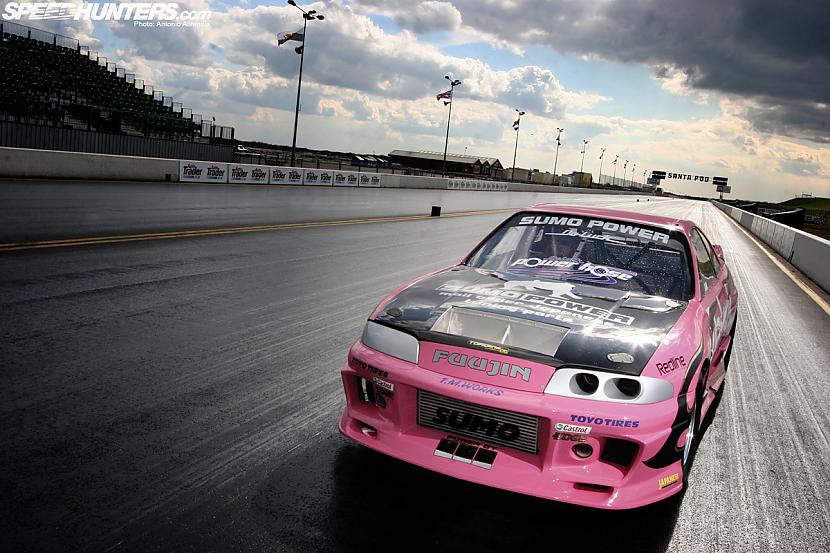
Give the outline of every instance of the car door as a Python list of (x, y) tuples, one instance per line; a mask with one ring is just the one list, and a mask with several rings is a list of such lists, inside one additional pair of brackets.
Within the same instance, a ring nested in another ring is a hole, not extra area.
[(703, 232), (699, 231), (705, 246), (714, 263), (717, 276), (717, 297), (715, 301), (717, 312), (713, 321), (713, 333), (716, 337), (718, 346), (713, 357), (713, 364), (712, 375), (717, 379), (727, 369), (721, 362), (728, 346), (726, 339), (730, 332), (732, 325), (736, 298), (733, 285), (730, 281), (730, 276), (728, 268), (717, 254), (708, 239)]
[(706, 238), (699, 229), (693, 228), (691, 232), (691, 240), (697, 262), (698, 278), (701, 296), (701, 308), (705, 314), (706, 323), (704, 327), (708, 341), (708, 354), (712, 362), (710, 366), (710, 382), (717, 381), (722, 370), (722, 365), (719, 360), (723, 353), (721, 346), (723, 338), (728, 331), (726, 327), (726, 321), (729, 311), (729, 297), (725, 289), (723, 280), (725, 271)]

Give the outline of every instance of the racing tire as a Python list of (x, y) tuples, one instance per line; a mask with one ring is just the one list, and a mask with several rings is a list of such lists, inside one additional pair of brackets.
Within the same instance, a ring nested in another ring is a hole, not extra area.
[(681, 460), (683, 483), (684, 489), (688, 487), (689, 483), (689, 475), (696, 451), (699, 440), (699, 436), (702, 420), (701, 412), (704, 399), (704, 395), (707, 384), (709, 368), (707, 364), (702, 371), (702, 376), (699, 382), (696, 390), (694, 402), (687, 431), (686, 438)]
[(737, 312), (730, 333), (730, 344), (724, 357), (723, 364), (724, 372), (728, 370), (729, 365), (734, 344), (734, 339), (736, 331), (737, 321)]

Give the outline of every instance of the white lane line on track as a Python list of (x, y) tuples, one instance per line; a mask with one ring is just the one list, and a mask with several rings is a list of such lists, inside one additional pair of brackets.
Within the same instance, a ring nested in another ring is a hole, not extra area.
[(761, 242), (734, 220), (719, 209), (717, 211), (747, 236), (771, 261), (801, 289), (830, 317), (830, 303), (810, 286), (806, 281), (806, 277), (803, 277), (800, 272), (794, 272), (798, 269), (788, 267), (781, 261), (774, 254), (770, 252), (768, 247)]

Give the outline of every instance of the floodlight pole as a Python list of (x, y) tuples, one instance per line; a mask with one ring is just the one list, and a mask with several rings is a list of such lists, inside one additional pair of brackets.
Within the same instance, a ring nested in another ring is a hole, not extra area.
[(558, 134), (556, 139), (557, 143), (555, 158), (554, 170), (553, 172), (554, 178), (554, 182), (556, 182), (556, 173), (558, 161), (558, 154), (559, 148), (561, 144), (560, 137), (561, 139), (561, 134), (564, 130), (564, 128), (557, 128)]
[(301, 89), (304, 54), (307, 37), (307, 23), (308, 19), (304, 16), (303, 39), (302, 48), (300, 56), (300, 61), (298, 81), (293, 132), (291, 155), (290, 166), (293, 167), (295, 163), (296, 145), (298, 125), (298, 117), (300, 106)]
[(295, 0), (288, 0), (288, 4), (293, 6), (300, 10), (303, 14), (304, 23), (303, 30), (303, 39), (300, 51), (300, 62), (298, 78), (298, 84), (296, 100), (293, 133), (290, 165), (293, 167), (295, 163), (296, 149), (296, 144), (298, 125), (298, 118), (300, 106), (301, 90), (303, 66), (305, 47), (307, 40), (307, 22), (312, 19), (323, 20), (324, 16), (318, 13), (314, 10), (307, 11), (296, 5)]
[(606, 148), (601, 148), (601, 154), (599, 158), (600, 160), (600, 165), (598, 179), (598, 180), (601, 185), (602, 167), (604, 154), (606, 150)]
[(514, 156), (511, 171), (511, 182), (514, 181), (518, 142), (520, 129), (520, 125), (521, 117), (525, 112), (518, 109), (514, 109), (518, 114), (516, 125), (516, 139), (514, 149)]
[(461, 84), (460, 80), (450, 78), (449, 75), (445, 75), (445, 78), (450, 81), (451, 86), (449, 106), (448, 119), (446, 133), (445, 146), (442, 165), (442, 177), (446, 177), (446, 164), (451, 118), (452, 108), (454, 101), (454, 87)]
[(584, 157), (587, 149), (587, 145), (589, 141), (585, 138), (583, 141), (582, 157), (580, 169), (580, 173), (583, 173), (584, 163)]

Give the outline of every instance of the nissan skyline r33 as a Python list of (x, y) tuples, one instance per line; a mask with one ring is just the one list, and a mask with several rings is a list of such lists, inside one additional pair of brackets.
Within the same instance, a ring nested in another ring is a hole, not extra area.
[(345, 436), (374, 450), (446, 475), (520, 493), (597, 508), (624, 509), (650, 504), (675, 494), (687, 485), (690, 465), (704, 419), (724, 381), (731, 353), (737, 315), (737, 293), (720, 247), (711, 244), (701, 230), (691, 221), (614, 210), (541, 204), (512, 215), (456, 265), (417, 278), (386, 297), (371, 314), (360, 339), (353, 345), (341, 373), (347, 402), (338, 426)]

